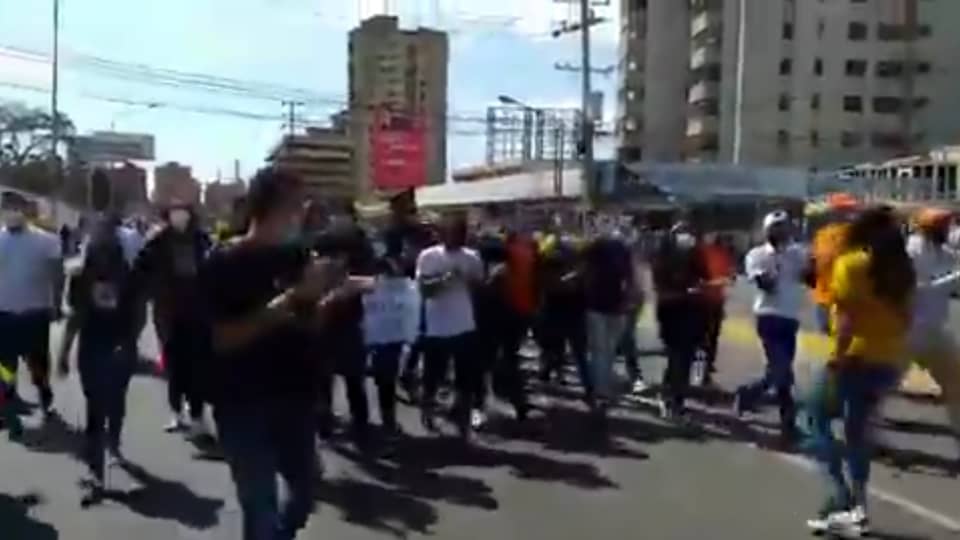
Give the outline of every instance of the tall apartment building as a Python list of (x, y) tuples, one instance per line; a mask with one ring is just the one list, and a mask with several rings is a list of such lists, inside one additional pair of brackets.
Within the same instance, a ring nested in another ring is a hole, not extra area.
[(199, 184), (193, 176), (191, 167), (174, 162), (169, 162), (154, 168), (154, 187), (152, 202), (156, 205), (161, 207), (173, 204), (189, 204), (198, 209), (201, 201), (201, 192)]
[(375, 191), (371, 181), (371, 149), (369, 131), (378, 108), (384, 107), (395, 113), (418, 118), (425, 124), (427, 184), (438, 184), (446, 181), (446, 153), (447, 97), (449, 47), (446, 33), (429, 29), (400, 30), (398, 18), (393, 16), (376, 16), (364, 21), (349, 33), (349, 75), (350, 132), (355, 151), (354, 169), (361, 199)]
[(618, 92), (618, 116), (616, 127), (620, 158), (629, 161), (643, 160), (669, 162), (681, 160), (687, 125), (687, 89), (689, 74), (687, 63), (690, 49), (688, 0), (621, 0), (620, 56), (619, 67), (621, 77)]
[(887, 158), (954, 141), (960, 137), (956, 116), (960, 101), (960, 34), (954, 29), (960, 17), (960, 3), (956, 0), (690, 0), (690, 72), (686, 156), (693, 161), (713, 161), (824, 167)]

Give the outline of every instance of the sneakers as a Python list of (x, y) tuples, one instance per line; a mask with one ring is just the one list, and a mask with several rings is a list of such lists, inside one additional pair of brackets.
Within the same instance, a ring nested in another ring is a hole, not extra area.
[(80, 480), (80, 502), (81, 508), (87, 508), (93, 505), (99, 504), (103, 500), (105, 492), (104, 483), (99, 479), (92, 476)]
[(632, 393), (635, 395), (639, 395), (644, 393), (649, 389), (649, 385), (644, 381), (642, 377), (637, 377), (634, 381), (632, 385)]
[(166, 425), (164, 425), (164, 432), (171, 433), (184, 430), (189, 426), (189, 421), (185, 419), (184, 415), (173, 415)]
[(477, 431), (481, 429), (487, 424), (488, 418), (486, 414), (483, 410), (479, 409), (472, 409), (470, 415), (470, 425), (472, 429)]
[(825, 516), (821, 516), (807, 521), (807, 525), (814, 533), (828, 533), (843, 538), (859, 538), (869, 533), (869, 525), (865, 510), (862, 506), (858, 506), (851, 510), (835, 512), (829, 514)]

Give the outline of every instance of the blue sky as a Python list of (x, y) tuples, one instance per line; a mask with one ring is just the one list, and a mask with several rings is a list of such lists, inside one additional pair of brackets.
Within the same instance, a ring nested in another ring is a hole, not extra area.
[[(81, 132), (108, 129), (113, 122), (117, 130), (156, 134), (158, 161), (174, 160), (192, 165), (199, 180), (212, 180), (220, 169), (225, 177), (231, 175), (235, 158), (247, 174), (260, 165), (266, 152), (282, 133), (281, 104), (275, 101), (216, 95), (190, 89), (173, 89), (114, 79), (81, 68), (69, 59), (70, 53), (96, 56), (112, 60), (307, 89), (331, 100), (329, 105), (314, 105), (303, 110), (304, 118), (324, 119), (346, 95), (346, 32), (362, 18), (384, 10), (384, 0), (84, 0), (61, 0), (61, 46), (66, 58), (61, 73), (61, 108), (72, 118)], [(556, 60), (579, 64), (579, 40), (575, 34), (556, 40), (549, 38), (549, 29), (563, 19), (576, 16), (575, 7), (546, 0), (389, 0), (389, 9), (400, 16), (403, 27), (434, 26), (450, 31), (451, 45), (449, 105), (450, 113), (478, 117), (501, 94), (508, 94), (535, 106), (576, 106), (579, 101), (579, 76), (552, 69)], [(3, 83), (50, 88), (50, 67), (41, 61), (10, 58), (8, 47), (43, 52), (50, 52), (52, 0), (0, 0), (0, 100), (47, 106), (50, 98), (41, 92), (11, 88)], [(484, 144), (479, 124), (455, 123), (451, 128), (474, 134), (450, 136), (449, 165), (455, 167), (482, 161)], [(201, 114), (163, 106), (151, 109), (95, 99), (90, 96), (249, 112), (279, 118), (253, 120), (226, 115)], [(596, 29), (593, 62), (600, 67), (616, 63), (616, 21)], [(606, 92), (607, 120), (614, 109), (615, 77), (594, 76), (595, 85)], [(615, 0), (613, 8), (601, 8), (601, 14), (616, 17)]]

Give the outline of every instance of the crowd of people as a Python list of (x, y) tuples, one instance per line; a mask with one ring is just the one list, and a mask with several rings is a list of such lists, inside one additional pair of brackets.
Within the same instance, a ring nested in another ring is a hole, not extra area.
[[(353, 210), (304, 205), (301, 179), (280, 170), (264, 169), (252, 179), (237, 227), (208, 235), (189, 206), (175, 205), (164, 211), (161, 225), (146, 235), (141, 221), (125, 223), (107, 211), (91, 217), (85, 227), (77, 266), (63, 270), (69, 242), (29, 225), (20, 198), (4, 196), (0, 252), (0, 370), (3, 422), (13, 439), (21, 433), (15, 376), (20, 357), (27, 362), (45, 414), (54, 414), (48, 343), (51, 324), (66, 319), (63, 343), (55, 356), (59, 374), (69, 374), (72, 343), (77, 342), (76, 366), (86, 402), (84, 505), (94, 504), (103, 496), (105, 468), (123, 464), (122, 438), (127, 388), (139, 359), (138, 338), (151, 319), (161, 346), (171, 420), (163, 429), (214, 440), (229, 464), (243, 515), (244, 539), (293, 539), (312, 511), (314, 479), (322, 466), (316, 438), (331, 438), (336, 426), (334, 381), (342, 380), (349, 408), (349, 435), (360, 452), (389, 455), (405, 431), (397, 416), (398, 387), (418, 406), (423, 429), (439, 435), (447, 418), (466, 445), (484, 425), (492, 396), (511, 404), (517, 423), (535, 414), (525, 361), (529, 349), (538, 351), (537, 379), (544, 384), (567, 381), (567, 359), (573, 359), (585, 403), (601, 434), (621, 393), (648, 390), (637, 356), (636, 327), (649, 290), (667, 363), (660, 387), (661, 416), (668, 421), (687, 423), (692, 383), (713, 386), (728, 286), (737, 278), (738, 261), (728, 238), (679, 220), (652, 245), (618, 221), (599, 219), (585, 236), (552, 225), (538, 230), (508, 222), (490, 208), (478, 225), (462, 213), (448, 212), (432, 223), (422, 219), (408, 196), (392, 198), (388, 223), (371, 232)], [(766, 358), (765, 373), (735, 389), (735, 413), (748, 415), (772, 389), (779, 406), (783, 443), (793, 445), (806, 436), (830, 483), (825, 505), (808, 524), (815, 531), (865, 532), (870, 459), (869, 422), (913, 359), (928, 369), (941, 387), (960, 442), (960, 361), (947, 324), (949, 295), (960, 278), (957, 258), (944, 246), (953, 216), (934, 208), (919, 215), (909, 240), (900, 217), (890, 208), (863, 208), (846, 211), (817, 232), (810, 247), (798, 240), (793, 217), (781, 210), (764, 217), (763, 241), (744, 257), (744, 274), (755, 291), (756, 330)], [(799, 422), (794, 372), (797, 337), (809, 296), (834, 347), (803, 401), (807, 423)], [(380, 427), (372, 427), (367, 377), (375, 382)], [(844, 419), (846, 451), (841, 453), (830, 426), (838, 418)], [(276, 489), (277, 475), (285, 481), (287, 496), (282, 505)], [(615, 365), (622, 356), (629, 381), (620, 381)], [(846, 456), (849, 482), (840, 456)]]

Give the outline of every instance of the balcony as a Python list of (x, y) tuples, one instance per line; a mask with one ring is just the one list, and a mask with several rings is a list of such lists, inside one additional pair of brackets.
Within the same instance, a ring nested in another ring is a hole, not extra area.
[(701, 80), (692, 86), (688, 94), (688, 103), (697, 103), (708, 100), (716, 100), (719, 96), (720, 90), (719, 83), (715, 81), (705, 80)]
[(709, 10), (700, 13), (693, 18), (691, 24), (691, 36), (695, 38), (701, 34), (709, 30), (718, 31), (722, 25), (722, 15), (721, 11)]
[(688, 135), (685, 140), (684, 147), (684, 151), (686, 155), (690, 156), (698, 154), (716, 152), (719, 147), (719, 141), (716, 133), (706, 133), (695, 135)]
[(686, 134), (688, 138), (693, 137), (716, 137), (719, 126), (718, 116), (712, 116), (704, 115), (702, 116), (694, 116), (688, 119)]
[(690, 68), (694, 70), (710, 64), (719, 64), (721, 59), (720, 47), (707, 45), (694, 50), (691, 55), (690, 64)]

